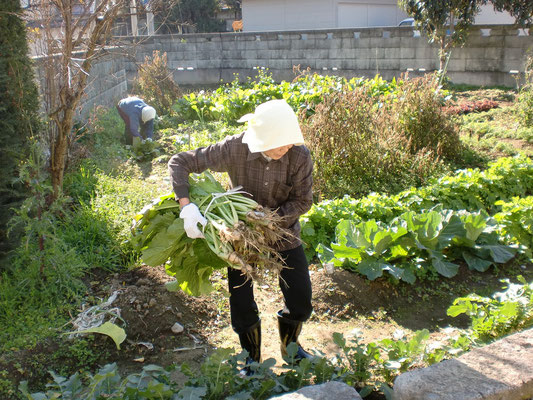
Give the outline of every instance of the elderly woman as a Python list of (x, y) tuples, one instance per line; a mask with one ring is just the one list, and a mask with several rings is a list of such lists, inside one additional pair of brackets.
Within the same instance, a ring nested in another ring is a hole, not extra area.
[[(305, 146), (297, 117), (289, 105), (283, 100), (272, 100), (258, 106), (253, 114), (247, 114), (238, 121), (248, 123), (245, 133), (225, 138), (220, 142), (207, 147), (180, 153), (171, 158), (169, 166), (174, 192), (182, 208), (179, 216), (184, 219), (185, 231), (190, 238), (203, 237), (199, 225), (204, 226), (206, 221), (196, 205), (189, 200), (188, 177), (190, 173), (200, 173), (207, 169), (228, 173), (232, 187), (240, 186), (261, 205), (275, 210), (284, 217), (284, 225), (293, 235), (290, 239), (281, 242), (275, 250), (280, 253), (287, 267), (282, 270), (279, 281), (284, 298), (284, 308), (277, 313), (282, 355), (287, 356), (286, 346), (292, 342), (297, 342), (303, 323), (310, 317), (312, 310), (311, 300), (312, 292), (307, 262), (300, 238), (299, 217), (310, 209), (312, 202), (312, 162), (309, 151)], [(228, 277), (232, 328), (239, 336), (241, 346), (249, 353), (247, 364), (261, 360), (261, 323), (253, 292), (253, 282), (245, 278), (238, 269), (228, 268)], [(298, 343), (297, 361), (311, 356)], [(252, 372), (247, 368), (246, 373)]]
[(137, 97), (131, 96), (119, 101), (117, 105), (118, 113), (125, 123), (125, 130), (124, 132), (126, 145), (132, 145), (134, 140), (151, 139), (153, 135), (154, 125), (154, 120), (156, 116), (156, 110), (152, 107), (148, 105), (141, 99)]

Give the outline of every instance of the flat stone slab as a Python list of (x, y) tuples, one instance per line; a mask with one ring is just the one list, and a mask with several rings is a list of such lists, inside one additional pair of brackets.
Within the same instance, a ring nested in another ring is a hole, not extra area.
[(429, 367), (407, 372), (397, 377), (394, 384), (393, 400), (523, 400), (533, 397), (533, 328), (523, 332), (511, 335), (486, 346), (475, 349), (455, 359), (447, 360)]
[(335, 381), (331, 381), (322, 384), (304, 387), (295, 392), (282, 395), (271, 398), (271, 400), (322, 400), (326, 399), (345, 400), (363, 400), (354, 388), (344, 383)]

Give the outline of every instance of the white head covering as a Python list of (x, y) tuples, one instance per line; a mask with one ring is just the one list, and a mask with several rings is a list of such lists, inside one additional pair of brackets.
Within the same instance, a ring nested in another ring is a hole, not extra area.
[(142, 108), (142, 121), (145, 123), (155, 118), (156, 114), (156, 110), (152, 107), (150, 106), (146, 106)]
[(304, 139), (300, 129), (297, 116), (285, 100), (271, 100), (259, 105), (256, 109), (254, 113), (247, 114), (240, 118), (237, 122), (248, 122), (247, 129), (243, 137), (243, 143), (247, 143), (251, 152), (262, 152), (288, 145), (304, 145)]

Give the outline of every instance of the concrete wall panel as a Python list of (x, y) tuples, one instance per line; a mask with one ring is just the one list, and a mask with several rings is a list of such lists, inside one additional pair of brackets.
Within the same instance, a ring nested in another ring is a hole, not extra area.
[[(411, 77), (438, 69), (438, 48), (428, 43), (425, 37), (413, 37), (411, 28), (393, 28), (327, 29), (294, 31), (169, 35), (160, 35), (144, 39), (131, 48), (109, 49), (110, 55), (95, 63), (91, 72), (91, 83), (87, 90), (84, 110), (97, 104), (112, 105), (123, 95), (127, 94), (128, 85), (137, 73), (137, 66), (144, 61), (144, 56), (152, 56), (154, 49), (167, 52), (168, 64), (178, 84), (186, 85), (219, 83), (221, 79), (232, 81), (236, 72), (242, 80), (255, 75), (258, 67), (269, 68), (275, 80), (283, 76), (293, 79), (293, 66), (300, 64), (302, 70), (308, 67), (322, 74), (334, 74), (347, 77), (372, 76), (379, 72), (386, 79), (399, 76), (408, 70)], [(510, 26), (476, 26), (464, 47), (453, 49), (448, 69), (451, 80), (456, 83), (515, 86), (514, 69), (523, 73), (527, 51), (533, 47), (533, 35), (518, 36), (518, 30)], [(36, 69), (40, 62), (36, 58)], [(125, 49), (130, 54), (124, 55)]]

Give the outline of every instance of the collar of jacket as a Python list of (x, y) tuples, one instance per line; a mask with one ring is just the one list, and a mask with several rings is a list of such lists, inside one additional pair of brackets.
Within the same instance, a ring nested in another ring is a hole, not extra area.
[(280, 159), (276, 160), (273, 159), (269, 162), (261, 152), (251, 153), (250, 151), (247, 157), (247, 161), (249, 161), (254, 160), (258, 158), (262, 159), (265, 163), (278, 161), (282, 163), (283, 164), (287, 164), (289, 163), (289, 159), (288, 155), (291, 150), (290, 148), (289, 151), (285, 154)]

